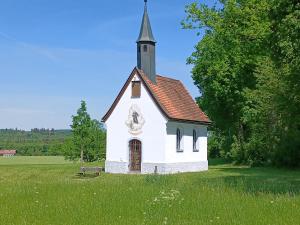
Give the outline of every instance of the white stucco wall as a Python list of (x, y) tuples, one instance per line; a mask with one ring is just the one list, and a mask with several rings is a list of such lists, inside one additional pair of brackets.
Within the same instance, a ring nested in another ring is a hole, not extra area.
[[(166, 159), (165, 157), (167, 163), (180, 162), (200, 162), (207, 161), (207, 127), (203, 125), (192, 124), (169, 121), (167, 124), (167, 136), (165, 144), (166, 144)], [(183, 152), (177, 152), (176, 147), (176, 131), (178, 127), (183, 134), (182, 145), (181, 143)], [(196, 146), (199, 151), (194, 153), (193, 148), (193, 130), (195, 129), (197, 133), (197, 142)]]
[[(131, 82), (119, 102), (106, 122), (107, 132), (107, 147), (106, 164), (105, 168), (107, 172), (114, 173), (125, 173), (129, 172), (129, 141), (133, 139), (137, 139), (141, 141), (142, 145), (142, 156), (141, 173), (152, 173), (156, 170), (159, 173), (166, 173), (189, 172), (207, 170), (208, 166), (207, 159), (207, 127), (203, 125), (176, 122), (167, 120), (161, 112), (144, 86), (141, 81), (141, 98), (131, 98)], [(137, 135), (131, 134), (126, 123), (128, 119), (129, 111), (132, 105), (137, 105), (145, 121), (141, 133)], [(183, 152), (177, 152), (176, 147), (176, 131), (179, 127), (183, 135), (182, 144)], [(197, 144), (198, 152), (193, 151), (193, 132), (194, 128), (197, 132)], [(139, 76), (134, 76), (133, 80), (139, 80)]]
[[(142, 163), (156, 163), (165, 162), (166, 153), (165, 155), (166, 127), (166, 123), (167, 121), (163, 114), (159, 111), (155, 103), (143, 85), (141, 85), (141, 98), (131, 98), (131, 83), (124, 93), (123, 96), (106, 122), (107, 130), (107, 153), (106, 160), (110, 162), (126, 162), (128, 170), (129, 160), (129, 148), (128, 144), (131, 139), (137, 139), (142, 141)], [(136, 104), (140, 109), (145, 121), (145, 123), (142, 129), (142, 133), (138, 135), (133, 135), (128, 132), (128, 128), (125, 123), (128, 118), (129, 110), (133, 104)], [(134, 76), (133, 80), (139, 80), (138, 76)], [(122, 168), (116, 169), (116, 171), (124, 169), (124, 165)]]

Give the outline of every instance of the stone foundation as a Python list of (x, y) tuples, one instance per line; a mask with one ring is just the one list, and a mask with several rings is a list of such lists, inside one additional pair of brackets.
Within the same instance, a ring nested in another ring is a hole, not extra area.
[(128, 167), (128, 163), (126, 162), (107, 161), (105, 161), (105, 172), (110, 173), (118, 173), (116, 174), (128, 173), (129, 171)]
[[(169, 174), (183, 172), (195, 172), (204, 171), (208, 170), (208, 161), (201, 161), (197, 162), (191, 162), (169, 163), (142, 163), (141, 168), (141, 173), (144, 174), (149, 174), (154, 173), (156, 169), (158, 174)], [(129, 173), (128, 164), (127, 162), (118, 162), (106, 161), (105, 164), (105, 171), (108, 173)]]
[(193, 172), (204, 171), (208, 170), (208, 161), (202, 161), (200, 162), (190, 162), (170, 163), (143, 163), (142, 166), (142, 173), (145, 174), (154, 173), (155, 169), (156, 166), (157, 168), (157, 173), (160, 174), (169, 174), (183, 172)]

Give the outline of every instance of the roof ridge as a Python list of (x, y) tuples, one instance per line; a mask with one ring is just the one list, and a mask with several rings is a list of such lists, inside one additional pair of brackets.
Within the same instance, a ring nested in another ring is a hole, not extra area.
[[(179, 80), (159, 75), (157, 75), (161, 81), (155, 84), (150, 81), (143, 71), (135, 67), (122, 88), (114, 102), (102, 119), (105, 122), (111, 114), (121, 98), (123, 94), (128, 87), (130, 82), (136, 73), (139, 76), (147, 91), (164, 116), (169, 120), (184, 122), (194, 123), (208, 125), (212, 123), (206, 115), (196, 103), (195, 99), (191, 96), (183, 83)], [(177, 96), (174, 91), (181, 95), (181, 97), (175, 97)]]
[(178, 79), (176, 79), (164, 76), (160, 75), (157, 74), (156, 76), (161, 78), (168, 79), (168, 80), (180, 82), (180, 80)]

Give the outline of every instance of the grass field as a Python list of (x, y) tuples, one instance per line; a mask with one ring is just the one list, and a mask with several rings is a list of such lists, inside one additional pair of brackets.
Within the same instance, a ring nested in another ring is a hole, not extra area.
[(48, 157), (42, 156), (33, 156), (35, 157), (29, 156), (16, 156), (10, 158), (0, 157), (0, 166), (7, 165), (45, 165), (50, 164), (48, 165), (59, 164), (69, 164), (73, 162), (69, 161), (64, 160), (64, 157), (56, 156), (46, 156)]
[(238, 167), (227, 164), (214, 163), (207, 172), (159, 176), (151, 175), (117, 175), (103, 174), (98, 177), (89, 176), (84, 178), (76, 176), (81, 164), (66, 162), (61, 157), (17, 157), (6, 159), (0, 158), (0, 225), (100, 225), (104, 224), (111, 225), (117, 224), (124, 225), (169, 224), (173, 225), (210, 224), (223, 224), (236, 225), (247, 224), (251, 225), (258, 224), (274, 225), (278, 224), (295, 225), (300, 224), (300, 171), (283, 170), (268, 168), (256, 168)]

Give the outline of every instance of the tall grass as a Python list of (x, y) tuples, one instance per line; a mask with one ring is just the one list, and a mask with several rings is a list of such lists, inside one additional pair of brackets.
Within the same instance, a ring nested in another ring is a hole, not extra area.
[(284, 224), (295, 225), (300, 224), (300, 172), (267, 168), (258, 168), (236, 167), (227, 164), (211, 166), (208, 172), (170, 175), (118, 175), (102, 174), (98, 177), (91, 176), (83, 178), (78, 175), (80, 164), (67, 163), (61, 164), (19, 164), (16, 159), (15, 164), (3, 165), (0, 159), (0, 225), (7, 225), (71, 225), (118, 224), (123, 225), (170, 224), (175, 225), (206, 224), (250, 224)]

